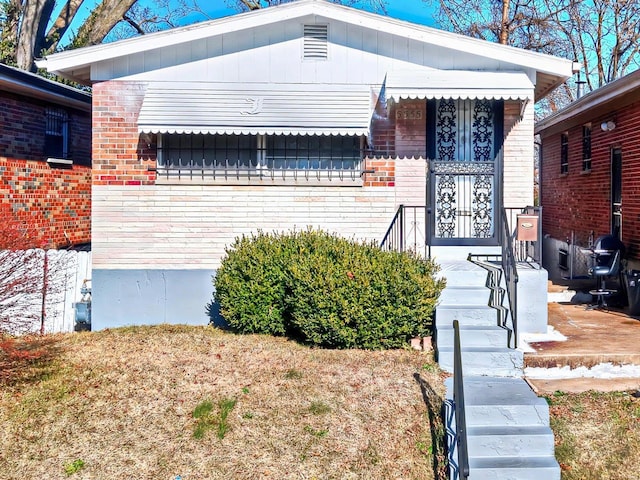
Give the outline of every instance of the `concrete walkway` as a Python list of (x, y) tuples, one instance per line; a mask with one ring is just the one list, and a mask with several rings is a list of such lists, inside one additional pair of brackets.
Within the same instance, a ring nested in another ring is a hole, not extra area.
[[(640, 389), (640, 317), (633, 317), (626, 314), (624, 309), (598, 310), (587, 310), (584, 304), (561, 303), (555, 302), (548, 305), (549, 325), (560, 336), (567, 337), (565, 341), (545, 341), (529, 343), (534, 352), (525, 352), (524, 358), (526, 379), (537, 393), (541, 394), (559, 391), (578, 393), (589, 390), (604, 391), (627, 391)], [(546, 378), (530, 378), (527, 373), (540, 368), (550, 369)], [(563, 376), (567, 378), (550, 378)]]

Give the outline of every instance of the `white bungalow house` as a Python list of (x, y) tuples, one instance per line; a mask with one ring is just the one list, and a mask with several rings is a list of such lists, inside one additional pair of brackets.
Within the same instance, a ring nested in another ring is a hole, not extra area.
[(206, 323), (205, 304), (212, 299), (212, 278), (228, 245), (238, 236), (259, 230), (282, 231), (311, 226), (359, 239), (382, 240), (400, 205), (428, 206), (423, 240), (436, 260), (494, 248), (500, 244), (499, 213), (502, 206), (524, 206), (533, 204), (533, 161), (534, 103), (573, 75), (572, 61), (478, 40), (318, 0), (300, 1), (129, 39), (50, 55), (37, 63), (51, 72), (93, 87), (93, 186), (92, 237), (93, 259), (93, 328), (165, 322)]

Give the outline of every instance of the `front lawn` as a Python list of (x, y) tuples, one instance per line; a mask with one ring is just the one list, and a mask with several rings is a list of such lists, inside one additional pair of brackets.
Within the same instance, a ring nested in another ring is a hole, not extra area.
[(121, 479), (152, 480), (271, 479), (442, 479), (445, 466), (440, 409), (444, 389), (441, 375), (430, 354), (407, 350), (373, 351), (312, 349), (282, 338), (253, 335), (235, 335), (207, 327), (158, 326), (129, 328), (37, 338), (27, 351), (23, 345), (4, 342), (0, 345), (0, 470), (2, 479)]
[(628, 480), (640, 477), (640, 400), (637, 392), (600, 393), (591, 391), (579, 394), (570, 394), (559, 392), (546, 397), (550, 405), (551, 425), (555, 435), (556, 449), (556, 457), (562, 468), (562, 480)]

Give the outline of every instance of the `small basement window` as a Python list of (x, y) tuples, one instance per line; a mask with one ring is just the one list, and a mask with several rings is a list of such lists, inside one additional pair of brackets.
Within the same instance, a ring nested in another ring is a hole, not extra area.
[(45, 115), (46, 126), (45, 135), (45, 141), (44, 152), (46, 157), (60, 159), (69, 159), (69, 121), (67, 112), (59, 108), (47, 108)]
[(569, 140), (568, 133), (562, 133), (560, 139), (560, 174), (564, 174), (568, 173), (568, 165), (569, 167), (568, 158), (568, 142)]
[(591, 124), (583, 125), (582, 146), (582, 171), (591, 171)]

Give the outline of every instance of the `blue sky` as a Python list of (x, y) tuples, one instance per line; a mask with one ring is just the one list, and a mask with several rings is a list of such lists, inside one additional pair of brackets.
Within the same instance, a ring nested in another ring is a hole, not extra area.
[[(429, 7), (421, 0), (387, 0), (387, 12), (389, 16), (395, 18), (425, 25), (434, 26), (434, 21), (431, 15)], [(217, 0), (211, 1), (201, 0), (200, 5), (213, 18), (217, 18), (237, 13), (236, 9), (228, 8), (224, 0)], [(211, 4), (210, 8), (205, 7), (207, 3)]]
[[(423, 0), (386, 0), (387, 13), (391, 17), (420, 24), (431, 26), (436, 26), (430, 12), (430, 9)], [(200, 6), (213, 19), (231, 15), (239, 13), (236, 9), (228, 7), (226, 0), (198, 0)], [(87, 5), (83, 5), (83, 11), (86, 11), (85, 17), (89, 12), (95, 3), (87, 1)], [(199, 16), (199, 18), (188, 19), (184, 24), (206, 20)], [(140, 4), (144, 5), (146, 4), (153, 5), (153, 0), (140, 0)], [(68, 32), (68, 36), (74, 32)], [(110, 41), (108, 36), (106, 41)], [(366, 1), (362, 0), (365, 5)], [(96, 4), (98, 0), (94, 0)], [(79, 19), (82, 20), (83, 16)], [(72, 30), (74, 29), (72, 24)]]

